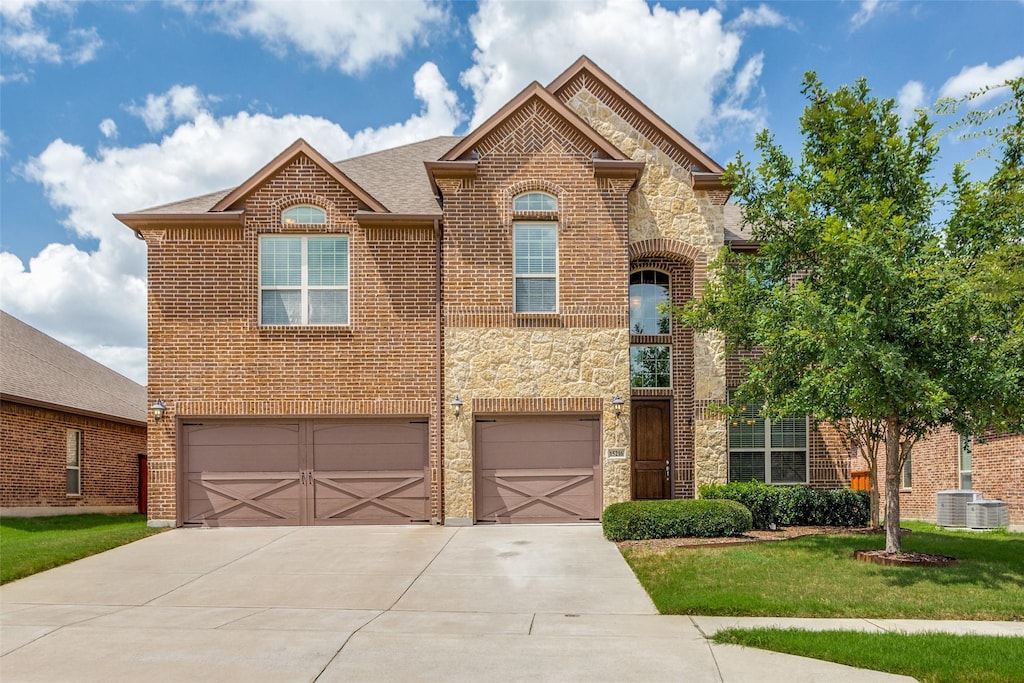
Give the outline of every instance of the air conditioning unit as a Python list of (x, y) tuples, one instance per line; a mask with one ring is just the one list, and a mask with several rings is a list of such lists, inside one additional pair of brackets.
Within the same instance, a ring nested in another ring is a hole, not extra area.
[(980, 492), (968, 490), (946, 490), (937, 493), (937, 525), (947, 527), (967, 527), (967, 504), (980, 500), (982, 496)]
[(1005, 502), (997, 500), (980, 500), (966, 503), (966, 526), (973, 529), (988, 529), (1009, 526), (1009, 511)]

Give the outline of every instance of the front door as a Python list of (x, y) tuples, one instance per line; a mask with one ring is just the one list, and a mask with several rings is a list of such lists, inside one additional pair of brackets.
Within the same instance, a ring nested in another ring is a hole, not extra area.
[(671, 421), (671, 408), (669, 400), (649, 400), (633, 399), (632, 405), (632, 496), (634, 500), (664, 499), (670, 497), (670, 469), (671, 447), (670, 429)]

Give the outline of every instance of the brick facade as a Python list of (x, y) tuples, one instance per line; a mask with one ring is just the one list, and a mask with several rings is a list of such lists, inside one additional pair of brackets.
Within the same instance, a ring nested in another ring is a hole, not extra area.
[[(146, 454), (146, 427), (18, 403), (7, 400), (0, 402), (0, 498), (0, 507), (6, 515), (64, 514), (79, 511), (132, 512), (137, 511), (139, 454)], [(66, 447), (68, 430), (79, 430), (83, 436), (81, 467), (81, 495), (66, 494)]]

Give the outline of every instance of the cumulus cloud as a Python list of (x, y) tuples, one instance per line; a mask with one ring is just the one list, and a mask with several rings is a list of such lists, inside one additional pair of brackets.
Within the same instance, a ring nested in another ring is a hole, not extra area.
[[(995, 66), (990, 66), (987, 62), (979, 65), (971, 66), (966, 66), (955, 76), (947, 80), (941, 88), (940, 93), (942, 97), (960, 98), (985, 87), (1002, 84), (1007, 80), (1024, 77), (1024, 56), (1017, 56)], [(977, 106), (998, 95), (999, 91), (991, 91), (973, 100), (973, 104)]]
[(925, 89), (923, 83), (911, 80), (907, 82), (900, 90), (896, 98), (899, 117), (905, 122), (911, 121), (914, 117), (915, 111), (921, 108), (925, 105)]
[(883, 4), (880, 0), (862, 0), (858, 10), (851, 18), (851, 26), (852, 30), (856, 30), (867, 24), (876, 14)]
[[(103, 147), (93, 156), (81, 146), (58, 138), (18, 169), (23, 176), (42, 185), (50, 204), (64, 215), (64, 225), (79, 237), (99, 240), (96, 251), (85, 251), (71, 244), (50, 244), (26, 263), (13, 254), (0, 252), (0, 289), (4, 294), (4, 308), (138, 381), (144, 382), (145, 305), (145, 245), (110, 215), (115, 212), (128, 212), (236, 186), (300, 136), (329, 158), (339, 159), (433, 136), (451, 134), (463, 119), (456, 98), (434, 64), (426, 63), (414, 75), (415, 96), (422, 101), (421, 110), (404, 121), (380, 128), (368, 128), (351, 134), (327, 119), (305, 115), (273, 116), (243, 112), (217, 117), (201, 105), (157, 143)], [(173, 112), (172, 97), (167, 106)]]
[[(57, 0), (4, 0), (0, 5), (0, 23), (4, 24), (0, 32), (0, 47), (11, 59), (32, 64), (40, 62), (60, 64), (67, 60), (78, 65), (86, 63), (94, 59), (103, 42), (94, 27), (73, 29), (55, 39), (51, 37), (50, 30), (45, 24), (46, 19), (53, 15), (70, 15), (76, 10), (73, 3)], [(5, 76), (4, 81), (27, 80), (27, 75), (22, 72), (15, 72), (15, 77)], [(8, 62), (4, 67), (7, 72), (11, 66)]]
[(116, 139), (118, 135), (118, 131), (117, 124), (112, 119), (108, 118), (102, 121), (99, 125), (99, 129), (104, 136), (109, 139)]
[(10, 139), (8, 135), (2, 130), (0, 130), (0, 157), (3, 157), (7, 156), (7, 148), (10, 143)]
[(90, 62), (95, 58), (99, 50), (104, 44), (94, 26), (87, 29), (73, 29), (68, 35), (70, 43), (69, 48), (69, 57), (74, 64), (81, 65)]
[(253, 35), (275, 54), (286, 55), (290, 50), (313, 57), (322, 68), (334, 67), (347, 74), (362, 74), (373, 64), (395, 58), (447, 21), (446, 13), (439, 3), (428, 0), (403, 0), (399, 2), (339, 2), (327, 1), (281, 2), (277, 0), (242, 0), (238, 2), (204, 4), (199, 6), (183, 5), (187, 10), (206, 12), (216, 16), (215, 28), (237, 36)]
[[(698, 143), (716, 137), (715, 105), (729, 95), (732, 74), (740, 59), (741, 34), (725, 29), (721, 13), (712, 7), (703, 12), (682, 7), (673, 12), (659, 5), (651, 7), (641, 0), (614, 1), (504, 3), (493, 0), (483, 0), (469, 24), (476, 46), (473, 65), (461, 74), (461, 83), (472, 91), (475, 103), (471, 126), (479, 125), (534, 79), (545, 85), (581, 54), (585, 53), (680, 131)], [(734, 101), (731, 108), (738, 114), (746, 111), (742, 101)], [(529, 49), (523, 48), (523, 36), (531, 36)]]
[(795, 25), (791, 20), (766, 5), (762, 4), (755, 8), (744, 7), (740, 15), (729, 23), (729, 28), (737, 29), (751, 27), (769, 27), (776, 28), (780, 27), (795, 30)]
[(170, 121), (178, 121), (194, 119), (199, 113), (205, 110), (206, 104), (206, 99), (196, 86), (188, 86), (174, 85), (166, 92), (162, 94), (148, 94), (143, 105), (132, 104), (126, 108), (132, 114), (141, 118), (150, 132), (161, 132)]

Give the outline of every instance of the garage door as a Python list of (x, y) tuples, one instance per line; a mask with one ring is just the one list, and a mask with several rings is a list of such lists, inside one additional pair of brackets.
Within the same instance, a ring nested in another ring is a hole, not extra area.
[(184, 423), (183, 428), (184, 523), (214, 526), (262, 526), (326, 524), (391, 524), (430, 521), (426, 421), (368, 419), (343, 421), (239, 422)]
[(599, 518), (601, 484), (599, 451), (600, 445), (600, 422), (597, 416), (521, 417), (501, 416), (491, 419), (477, 419), (476, 424), (476, 481), (475, 496), (477, 521), (505, 523), (548, 523), (594, 521)]

